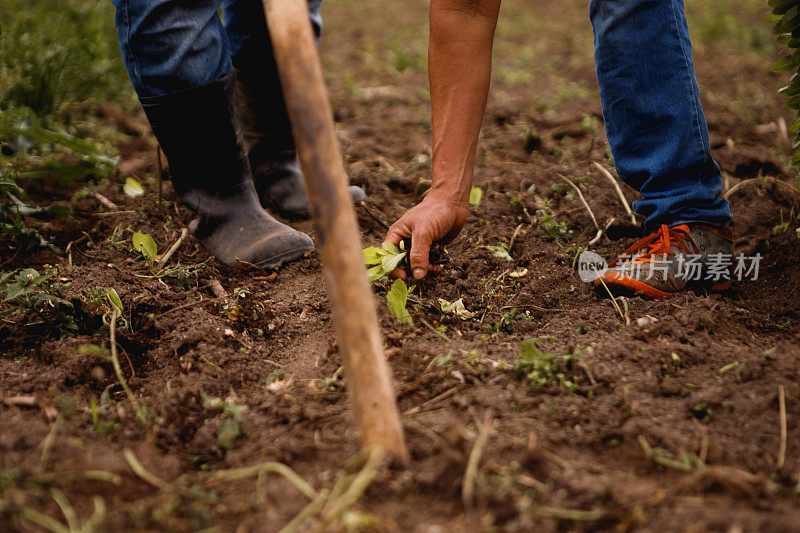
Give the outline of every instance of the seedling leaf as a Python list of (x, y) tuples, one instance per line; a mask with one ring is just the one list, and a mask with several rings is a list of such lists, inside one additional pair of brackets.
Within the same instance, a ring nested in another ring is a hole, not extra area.
[(390, 273), (397, 268), (399, 264), (406, 256), (408, 252), (403, 252), (396, 255), (388, 255), (383, 257), (381, 261), (382, 268), (386, 273)]
[(381, 248), (375, 247), (369, 247), (363, 250), (364, 260), (366, 265), (373, 265), (377, 264), (381, 262), (383, 256), (386, 255), (386, 251)]
[(508, 250), (508, 244), (502, 243), (494, 246), (486, 246), (487, 249), (493, 253), (495, 257), (507, 261), (514, 261)]
[(468, 320), (475, 317), (475, 313), (467, 311), (461, 297), (459, 299), (451, 303), (444, 299), (439, 299), (439, 303), (442, 311), (445, 313), (452, 314), (459, 317), (463, 320)]
[(157, 246), (153, 238), (147, 234), (137, 232), (132, 237), (133, 248), (141, 253), (149, 261), (154, 261), (157, 256)]
[(469, 199), (469, 205), (475, 207), (479, 205), (483, 197), (483, 190), (479, 187), (472, 187), (470, 192)]
[(370, 283), (373, 283), (385, 276), (385, 272), (381, 264), (379, 264), (369, 269), (368, 269), (367, 273)]
[(110, 304), (118, 310), (121, 315), (123, 311), (122, 303), (120, 298), (118, 294), (114, 288), (105, 289), (107, 298)]
[(406, 308), (409, 290), (405, 283), (398, 278), (393, 284), (387, 295), (387, 303), (391, 314), (401, 323), (413, 324), (413, 320)]
[(123, 188), (124, 193), (128, 196), (132, 198), (136, 198), (141, 196), (144, 194), (144, 190), (140, 183), (135, 179), (131, 177), (127, 177), (125, 182)]
[(364, 249), (363, 253), (365, 264), (370, 267), (367, 272), (370, 282), (374, 282), (388, 276), (392, 271), (401, 266), (404, 260), (408, 256), (401, 241), (400, 247), (390, 243), (383, 243), (381, 248), (373, 247)]

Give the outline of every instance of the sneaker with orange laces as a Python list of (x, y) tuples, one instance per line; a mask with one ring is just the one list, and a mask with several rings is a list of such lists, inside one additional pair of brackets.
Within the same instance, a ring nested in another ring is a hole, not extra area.
[(733, 240), (730, 228), (719, 229), (699, 224), (691, 226), (682, 224), (671, 227), (664, 225), (656, 232), (637, 241), (619, 259), (609, 263), (608, 269), (598, 275), (594, 282), (595, 286), (600, 286), (602, 281), (612, 292), (640, 294), (656, 299), (665, 299), (690, 286), (708, 287), (714, 290), (726, 290), (730, 285), (733, 257)]

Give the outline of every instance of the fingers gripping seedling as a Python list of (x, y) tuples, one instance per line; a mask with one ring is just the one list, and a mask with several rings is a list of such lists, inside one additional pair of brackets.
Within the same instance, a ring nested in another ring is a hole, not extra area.
[(381, 247), (370, 247), (363, 250), (365, 264), (370, 267), (367, 272), (369, 280), (372, 284), (379, 280), (388, 278), (389, 274), (398, 268), (404, 268), (408, 266), (407, 253), (405, 249), (405, 244), (402, 240), (398, 246), (390, 243), (383, 243)]

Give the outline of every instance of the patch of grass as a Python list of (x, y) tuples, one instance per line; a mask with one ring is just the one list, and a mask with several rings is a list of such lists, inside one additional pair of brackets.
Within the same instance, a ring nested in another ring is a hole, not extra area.
[(579, 392), (584, 376), (578, 366), (578, 359), (575, 353), (561, 354), (554, 352), (540, 350), (538, 346), (539, 339), (528, 339), (519, 343), (520, 356), (512, 362), (516, 377), (525, 378), (532, 383), (535, 388), (540, 389), (553, 386), (563, 388), (568, 394), (575, 394)]
[(133, 101), (132, 91), (120, 58), (119, 48), (113, 23), (114, 7), (109, 0), (0, 0), (0, 48), (3, 52), (0, 56), (0, 111), (23, 107), (30, 109), (39, 116), (63, 113), (70, 103), (90, 101), (112, 101), (123, 103)]

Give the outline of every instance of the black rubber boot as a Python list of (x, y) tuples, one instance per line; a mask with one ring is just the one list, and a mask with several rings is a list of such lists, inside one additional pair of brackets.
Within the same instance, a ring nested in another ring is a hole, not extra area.
[(189, 225), (192, 234), (217, 258), (228, 265), (243, 261), (268, 269), (301, 258), (315, 247), (308, 236), (276, 220), (263, 209), (256, 193), (239, 129), (234, 75), (229, 75), (214, 82), (167, 95), (140, 99), (153, 130), (168, 160), (173, 185), (181, 201), (200, 216)]
[[(274, 209), (285, 217), (292, 218), (309, 216), (309, 209), (307, 193), (300, 167), (282, 92), (274, 66), (274, 60), (270, 56), (259, 68), (258, 72), (237, 71), (237, 85), (243, 138), (248, 153), (256, 188), (263, 206)], [(366, 196), (360, 187), (350, 185), (349, 190), (354, 202), (363, 200)]]

